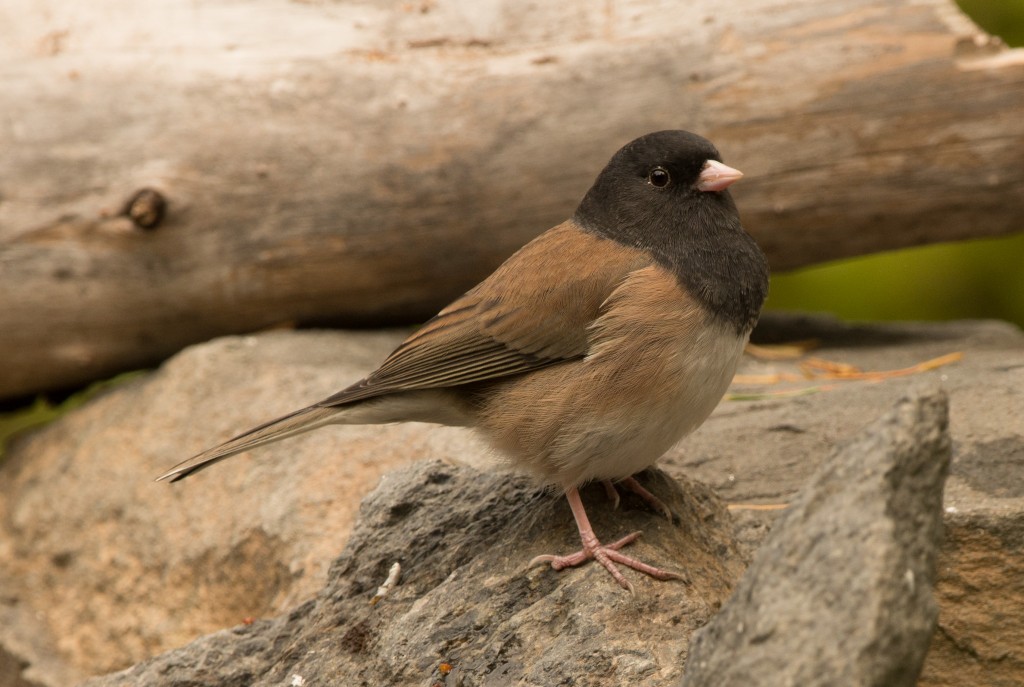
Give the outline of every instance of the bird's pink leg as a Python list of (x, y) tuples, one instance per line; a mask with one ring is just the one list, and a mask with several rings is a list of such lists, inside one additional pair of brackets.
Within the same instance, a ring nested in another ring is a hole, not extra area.
[(656, 511), (662, 514), (671, 522), (673, 519), (673, 514), (670, 508), (659, 498), (645, 488), (634, 477), (628, 477), (620, 481), (620, 484), (640, 497), (651, 507)]
[(680, 579), (680, 575), (660, 569), (619, 553), (619, 549), (631, 543), (641, 536), (641, 531), (634, 532), (609, 545), (602, 545), (594, 533), (584, 508), (577, 488), (573, 487), (566, 490), (566, 496), (577, 524), (583, 546), (582, 550), (566, 556), (544, 555), (535, 557), (529, 564), (549, 563), (553, 569), (558, 570), (578, 565), (590, 559), (597, 560), (606, 568), (620, 586), (629, 591), (633, 592), (633, 587), (623, 576), (616, 563), (623, 565), (661, 580)]
[[(652, 508), (656, 511), (664, 515), (670, 522), (674, 519), (671, 509), (660, 499), (641, 485), (634, 477), (628, 477), (617, 483), (639, 496)], [(610, 480), (602, 480), (602, 484), (614, 509), (618, 508), (621, 500), (615, 484)]]
[(612, 503), (612, 509), (617, 510), (620, 504), (621, 499), (614, 483), (610, 480), (602, 480), (602, 484), (606, 492), (608, 498)]

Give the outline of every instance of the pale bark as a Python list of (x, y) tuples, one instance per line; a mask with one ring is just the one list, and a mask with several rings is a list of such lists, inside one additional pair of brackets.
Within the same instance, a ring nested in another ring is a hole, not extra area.
[[(1024, 58), (989, 41), (946, 0), (749, 0), (742, 3), (568, 0), (558, 3), (465, 0), (341, 3), (232, 2), (8, 0), (0, 18), (0, 398), (77, 384), (156, 361), (197, 340), (287, 323), (351, 325), (417, 321), (468, 287), (529, 238), (568, 216), (611, 152), (636, 135), (667, 127), (692, 129), (713, 139), (728, 162), (748, 174), (734, 192), (745, 221), (778, 269), (920, 243), (1002, 234), (1021, 228), (1024, 189)], [(145, 231), (120, 214), (129, 198), (142, 188), (156, 189), (168, 202), (163, 222)]]

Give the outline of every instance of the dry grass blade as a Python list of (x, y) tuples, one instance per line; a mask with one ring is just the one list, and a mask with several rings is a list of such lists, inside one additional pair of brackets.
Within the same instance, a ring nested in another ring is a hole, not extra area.
[(794, 360), (800, 357), (810, 350), (817, 348), (821, 344), (819, 339), (807, 339), (783, 344), (758, 344), (748, 343), (745, 348), (745, 352), (755, 358), (768, 361), (785, 360)]
[(861, 373), (860, 368), (851, 364), (844, 363), (817, 358), (812, 357), (800, 363), (799, 367), (806, 377), (810, 379), (817, 378), (823, 376), (826, 378), (843, 378), (849, 375), (853, 375)]
[[(875, 381), (912, 375), (933, 370), (939, 367), (959, 361), (963, 356), (963, 352), (955, 352), (935, 358), (901, 369), (881, 371), (863, 371), (854, 366), (817, 359), (810, 359), (801, 364), (801, 368), (812, 379), (849, 380), (870, 380)], [(824, 375), (816, 371), (823, 370)]]
[[(963, 358), (963, 352), (954, 352), (903, 368), (892, 370), (864, 371), (855, 365), (817, 358), (810, 358), (797, 364), (801, 374), (786, 372), (759, 374), (740, 374), (734, 376), (733, 383), (738, 385), (755, 386), (767, 386), (783, 383), (795, 383), (809, 381), (859, 381), (880, 382), (888, 379), (902, 377), (925, 372), (959, 361)], [(834, 389), (835, 384), (760, 392), (734, 392), (727, 395), (725, 399), (733, 401), (753, 401), (806, 395)]]
[(804, 377), (790, 373), (770, 373), (772, 374), (748, 375), (739, 374), (734, 376), (733, 383), (744, 385), (769, 385), (781, 382), (792, 382), (803, 381)]

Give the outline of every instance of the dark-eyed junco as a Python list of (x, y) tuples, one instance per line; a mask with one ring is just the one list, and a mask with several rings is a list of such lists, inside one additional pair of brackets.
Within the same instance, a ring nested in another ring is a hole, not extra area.
[(158, 479), (176, 481), (231, 455), (329, 424), (363, 424), (417, 421), (473, 428), (515, 464), (564, 489), (582, 538), (583, 550), (567, 556), (539, 556), (557, 570), (595, 558), (623, 588), (632, 589), (616, 564), (624, 565), (660, 579), (677, 577), (619, 553), (639, 532), (605, 546), (594, 536), (577, 489), (590, 480), (616, 481), (658, 504), (631, 476), (649, 466), (708, 417), (728, 387), (768, 291), (768, 268), (764, 255), (742, 227), (728, 188), (742, 173), (723, 164), (715, 147), (702, 137), (683, 131), (661, 131), (636, 139), (614, 154), (571, 218), (528, 243), (488, 277), (411, 335), (372, 374), (325, 400), (255, 428), (178, 465)]

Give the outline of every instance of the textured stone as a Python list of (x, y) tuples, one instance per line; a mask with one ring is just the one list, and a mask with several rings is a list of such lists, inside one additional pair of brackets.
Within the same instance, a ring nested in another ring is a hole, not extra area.
[(947, 400), (943, 392), (934, 391), (900, 402), (895, 410), (831, 455), (774, 526), (724, 608), (694, 639), (683, 685), (687, 687), (764, 685), (769, 687), (853, 685), (867, 687), (914, 687), (935, 627), (938, 610), (932, 595), (936, 556), (941, 537), (943, 487), (950, 461)]
[[(733, 388), (738, 391), (759, 393), (818, 388), (818, 393), (723, 404), (702, 428), (659, 463), (669, 474), (685, 474), (711, 484), (730, 504), (739, 523), (741, 541), (750, 551), (757, 548), (779, 511), (752, 509), (787, 503), (825, 457), (897, 398), (929, 379), (939, 382), (950, 397), (950, 432), (953, 442), (953, 459), (945, 493), (945, 541), (939, 557), (936, 595), (940, 608), (939, 623), (920, 681), (921, 687), (960, 687), (965, 684), (1005, 687), (1020, 685), (1024, 670), (1024, 509), (1024, 334), (1014, 325), (990, 321), (931, 323), (846, 324), (823, 317), (769, 315), (755, 333), (763, 343), (816, 339), (820, 347), (809, 354), (869, 370), (895, 370), (958, 351), (963, 353), (962, 361), (924, 373), (873, 381), (831, 382), (813, 381)], [(742, 371), (747, 374), (802, 373), (795, 361), (747, 361)]]
[[(120, 669), (250, 617), (270, 617), (297, 607), (323, 587), (330, 564), (344, 545), (360, 502), (386, 471), (424, 457), (484, 466), (488, 452), (465, 431), (416, 425), (329, 428), (241, 456), (177, 485), (154, 484), (151, 479), (184, 457), (253, 424), (322, 397), (357, 379), (386, 355), (403, 333), (301, 332), (277, 331), (253, 337), (225, 338), (185, 350), (157, 371), (114, 389), (11, 447), (0, 469), (0, 655), (8, 666), (26, 665), (19, 679), (47, 687), (62, 687), (95, 674)], [(953, 462), (946, 490), (946, 539), (938, 567), (939, 626), (920, 684), (932, 687), (972, 684), (1015, 685), (1024, 671), (1024, 475), (1024, 335), (1011, 325), (989, 322), (847, 326), (823, 319), (768, 316), (757, 331), (762, 339), (785, 341), (816, 337), (822, 346), (811, 354), (873, 370), (903, 367), (954, 351), (964, 351), (963, 361), (929, 372), (880, 382), (802, 383), (820, 389), (816, 394), (724, 402), (702, 428), (659, 463), (668, 474), (706, 482), (729, 502), (745, 552), (756, 550), (779, 510), (752, 510), (787, 503), (828, 454), (923, 380), (938, 380), (950, 396)], [(745, 360), (743, 373), (800, 372), (794, 363)], [(801, 384), (737, 388), (761, 393)]]
[[(87, 687), (210, 687), (302, 684), (325, 685), (497, 685), (552, 686), (667, 685), (679, 682), (689, 636), (717, 610), (742, 568), (725, 507), (702, 486), (687, 481), (679, 484), (653, 470), (640, 479), (678, 514), (674, 524), (644, 508), (632, 495), (624, 495), (622, 508), (614, 510), (599, 485), (582, 492), (596, 531), (612, 538), (640, 528), (646, 535), (630, 548), (637, 556), (686, 573), (688, 581), (659, 582), (627, 570), (637, 594), (624, 593), (601, 567), (591, 564), (558, 573), (545, 566), (526, 567), (532, 555), (578, 548), (578, 538), (568, 506), (560, 495), (539, 489), (523, 478), (427, 461), (388, 475), (362, 505), (359, 521), (344, 553), (334, 562), (326, 587), (312, 600), (284, 615), (216, 633), (120, 673), (87, 681)], [(371, 598), (395, 561), (402, 563), (402, 580), (382, 601), (372, 605)]]
[(0, 473), (0, 643), (18, 637), (18, 654), (31, 664), (27, 675), (48, 685), (68, 685), (87, 676), (119, 669), (246, 617), (284, 612), (316, 593), (351, 529), (360, 499), (372, 489), (383, 472), (427, 455), (480, 455), (471, 437), (455, 430), (425, 431), (424, 426), (352, 427), (323, 430), (262, 451), (173, 486), (152, 480), (174, 463), (253, 424), (321, 398), (354, 381), (378, 363), (403, 333), (300, 333), (281, 331), (254, 337), (226, 338), (187, 350), (150, 375), (118, 387), (11, 447)]

